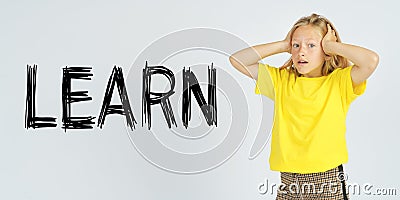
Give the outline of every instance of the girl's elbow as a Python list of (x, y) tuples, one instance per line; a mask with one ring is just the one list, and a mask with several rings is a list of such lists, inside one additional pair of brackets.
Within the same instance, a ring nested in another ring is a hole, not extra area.
[(377, 67), (379, 62), (379, 55), (376, 53), (372, 51), (371, 51), (369, 55), (365, 59), (365, 61), (363, 65), (364, 65), (364, 70), (368, 71), (368, 73), (373, 73)]
[(234, 56), (232, 54), (230, 57), (229, 55), (229, 60), (231, 63), (234, 62)]
[(373, 72), (375, 70), (378, 65), (379, 61), (379, 55), (377, 53), (373, 52), (372, 51), (371, 60), (370, 68)]
[(229, 58), (229, 60), (232, 66), (236, 67), (237, 63), (237, 62), (234, 56), (232, 54)]
[(237, 58), (235, 58), (235, 55), (231, 55), (229, 58), (229, 61), (234, 68), (239, 69), (241, 68), (240, 61), (239, 62)]

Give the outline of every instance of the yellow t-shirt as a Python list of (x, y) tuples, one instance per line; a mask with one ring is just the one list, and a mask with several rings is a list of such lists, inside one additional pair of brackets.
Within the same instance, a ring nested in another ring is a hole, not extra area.
[(328, 75), (314, 78), (299, 77), (285, 69), (281, 69), (260, 63), (258, 71), (258, 78), (255, 90), (256, 94), (262, 94), (274, 100), (274, 120), (272, 134), (271, 152), (269, 161), (271, 170), (284, 172), (303, 173), (307, 173), (324, 172), (348, 161), (348, 155), (345, 138), (346, 124), (346, 116), (350, 103), (358, 96), (365, 92), (366, 85), (366, 81), (357, 86), (353, 89), (352, 79), (350, 73), (352, 66), (347, 67), (343, 69), (337, 69)]

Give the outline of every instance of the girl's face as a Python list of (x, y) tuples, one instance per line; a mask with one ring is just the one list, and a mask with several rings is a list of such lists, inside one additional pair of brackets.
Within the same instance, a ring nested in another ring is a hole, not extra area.
[(322, 76), (322, 67), (324, 63), (325, 59), (325, 54), (322, 48), (321, 42), (323, 37), (317, 28), (311, 25), (305, 25), (297, 28), (294, 32), (292, 38), (291, 48), (292, 60), (298, 72), (306, 77), (318, 77)]

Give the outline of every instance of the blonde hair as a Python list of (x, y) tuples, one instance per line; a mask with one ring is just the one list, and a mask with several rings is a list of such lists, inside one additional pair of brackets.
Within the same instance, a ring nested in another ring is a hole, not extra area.
[[(341, 40), (338, 33), (336, 29), (330, 21), (324, 17), (320, 15), (316, 14), (312, 14), (312, 15), (304, 17), (300, 19), (295, 23), (290, 31), (291, 35), (290, 36), (290, 40), (291, 42), (292, 38), (294, 32), (298, 27), (307, 25), (311, 25), (319, 29), (320, 32), (322, 36), (325, 36), (328, 30), (327, 29), (327, 25), (328, 23), (331, 27), (333, 31), (334, 30), (337, 38), (337, 42), (341, 42)], [(335, 70), (333, 69), (340, 68), (344, 68), (348, 66), (349, 65), (349, 61), (345, 58), (341, 56), (337, 55), (330, 55), (330, 59), (325, 60), (322, 69), (322, 75), (324, 76), (329, 74)], [(303, 76), (297, 71), (298, 70), (294, 67), (293, 62), (291, 57), (280, 69), (286, 69), (296, 74), (296, 76)]]

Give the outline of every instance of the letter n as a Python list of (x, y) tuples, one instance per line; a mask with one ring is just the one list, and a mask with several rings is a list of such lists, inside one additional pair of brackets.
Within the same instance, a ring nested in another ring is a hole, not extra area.
[(188, 127), (188, 123), (191, 117), (191, 92), (196, 99), (199, 106), (209, 126), (213, 125), (217, 125), (217, 115), (216, 92), (216, 69), (214, 68), (212, 63), (208, 70), (208, 103), (206, 103), (205, 99), (201, 90), (201, 88), (195, 75), (190, 69), (190, 67), (187, 71), (184, 67), (183, 72), (183, 79), (182, 114), (182, 121), (186, 129)]

